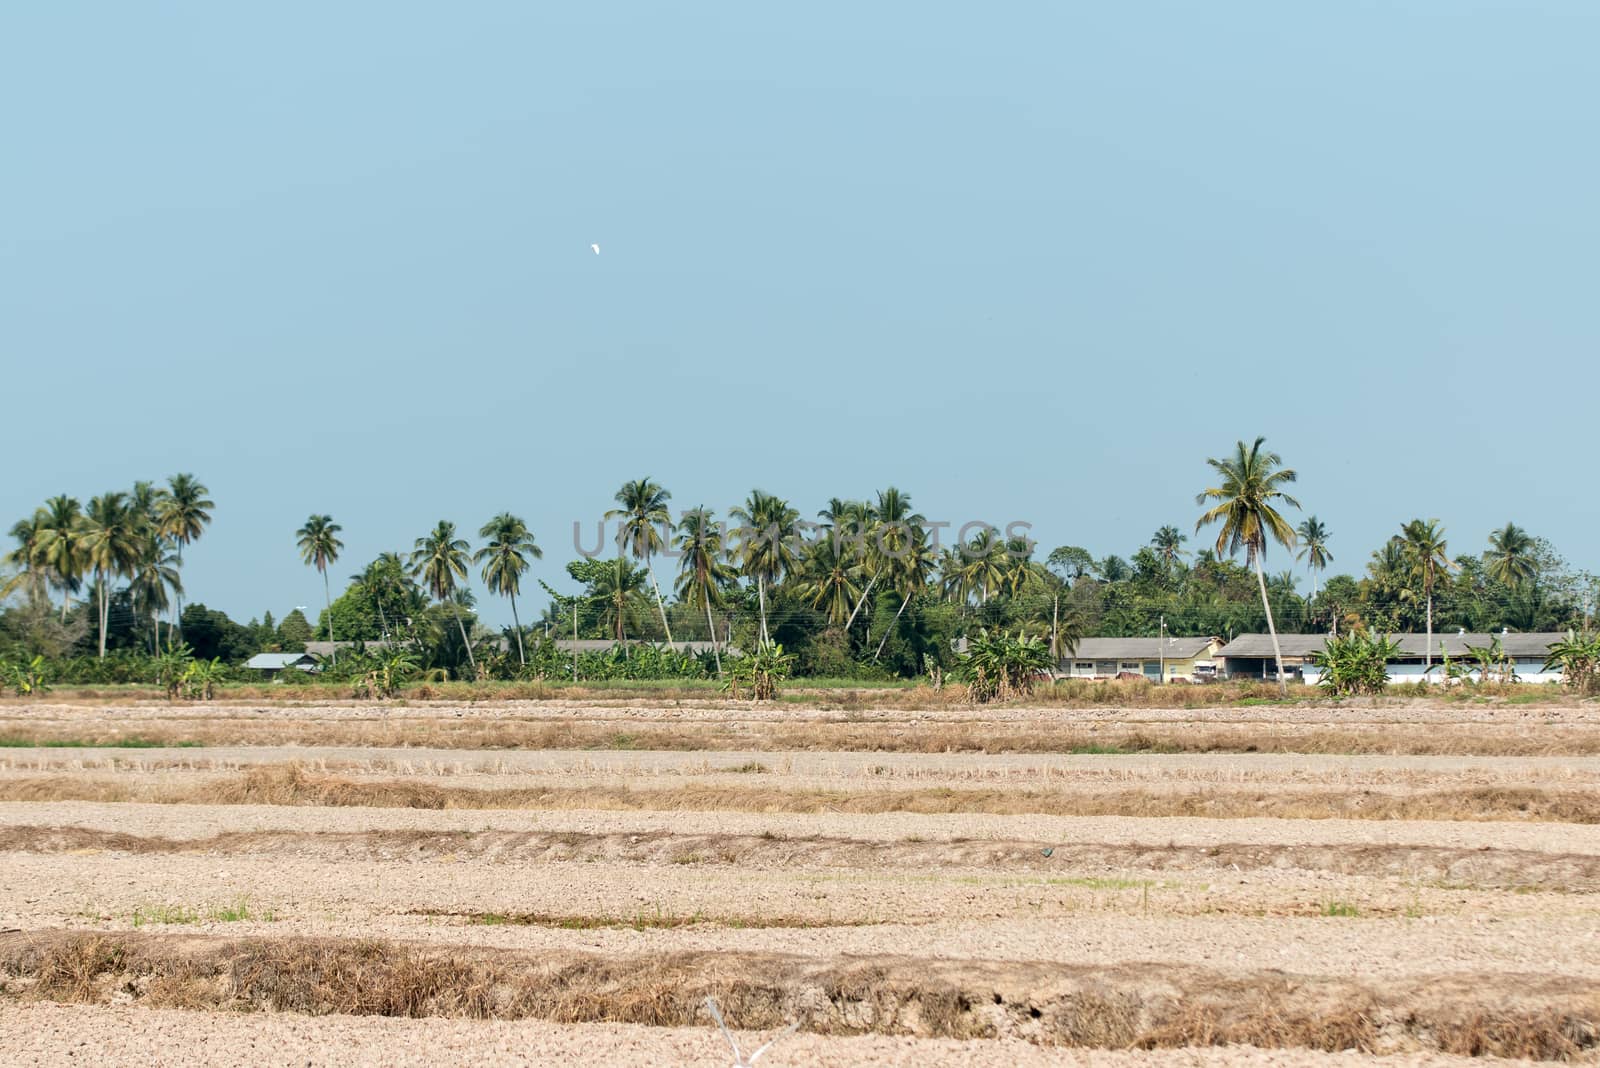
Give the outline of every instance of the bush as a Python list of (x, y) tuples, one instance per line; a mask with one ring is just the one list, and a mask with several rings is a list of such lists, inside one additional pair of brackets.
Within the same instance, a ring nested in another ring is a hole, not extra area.
[(795, 655), (785, 653), (782, 644), (767, 642), (759, 645), (753, 653), (732, 660), (726, 668), (723, 690), (736, 699), (746, 697), (755, 701), (772, 700), (778, 696), (780, 682), (788, 678), (795, 660)]
[(1386, 635), (1374, 637), (1364, 632), (1354, 632), (1341, 636), (1331, 637), (1322, 651), (1313, 654), (1312, 661), (1321, 667), (1322, 675), (1319, 684), (1323, 691), (1331, 696), (1374, 695), (1383, 693), (1388, 685), (1387, 663), (1401, 652), (1400, 644)]
[(1036, 680), (1046, 675), (1054, 665), (1054, 660), (1046, 644), (1041, 639), (985, 633), (969, 642), (968, 651), (957, 666), (958, 677), (967, 684), (969, 697), (973, 702), (981, 703), (1031, 694)]
[(1564, 684), (1580, 696), (1593, 696), (1600, 692), (1600, 635), (1587, 632), (1581, 635), (1569, 630), (1564, 639), (1552, 645), (1544, 667), (1544, 671), (1561, 670)]

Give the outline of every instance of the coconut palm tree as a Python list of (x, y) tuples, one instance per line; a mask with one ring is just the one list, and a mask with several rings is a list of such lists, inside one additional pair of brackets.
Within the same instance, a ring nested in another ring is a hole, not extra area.
[(42, 564), (63, 596), (61, 617), (64, 622), (71, 605), (72, 595), (80, 589), (85, 566), (82, 542), (85, 521), (79, 500), (63, 494), (45, 501), (44, 516), (39, 532), (39, 550)]
[(142, 544), (143, 518), (132, 508), (127, 493), (114, 491), (92, 498), (86, 510), (81, 542), (85, 562), (95, 576), (98, 604), (99, 656), (104, 659), (109, 618), (110, 584), (116, 578), (130, 574), (138, 560)]
[[(847, 563), (865, 583), (859, 587), (854, 603), (843, 627), (848, 633), (879, 579), (878, 565), (881, 561), (873, 550), (872, 540), (880, 516), (874, 506), (866, 501), (836, 499), (831, 498), (827, 507), (818, 513), (822, 528), (832, 546), (833, 553)], [(898, 493), (891, 488), (888, 493)]]
[[(313, 514), (297, 532), (297, 543), (304, 563), (315, 568), (324, 579), (330, 643), (336, 643), (334, 620), (331, 610), (331, 589), (327, 576), (327, 568), (337, 560), (344, 544), (336, 536), (343, 528), (329, 516)], [(332, 660), (337, 661), (337, 645), (333, 644)]]
[(1534, 539), (1513, 523), (1508, 522), (1503, 529), (1490, 533), (1490, 551), (1487, 555), (1487, 571), (1491, 578), (1514, 590), (1518, 590), (1538, 577), (1538, 566), (1533, 554), (1535, 546)]
[(441, 604), (455, 603), (455, 616), (474, 677), (477, 673), (474, 652), (462, 618), (461, 607), (454, 599), (457, 583), (467, 578), (469, 546), (467, 542), (456, 537), (456, 529), (452, 522), (441, 520), (430, 534), (416, 539), (409, 561), (413, 575), (420, 578), (434, 599)]
[(9, 533), (16, 543), (15, 547), (0, 559), (0, 565), (12, 567), (17, 571), (0, 588), (0, 600), (19, 589), (26, 589), (30, 604), (37, 604), (47, 596), (48, 572), (42, 561), (42, 537), (48, 517), (45, 509), (36, 509), (33, 515), (14, 524)]
[(148, 616), (152, 629), (152, 655), (159, 655), (159, 618), (171, 605), (170, 591), (174, 596), (181, 595), (182, 588), (176, 555), (165, 538), (150, 529), (143, 538), (138, 558), (131, 573), (131, 586), (135, 611)]
[(617, 643), (625, 643), (627, 626), (636, 625), (645, 604), (645, 583), (649, 581), (646, 569), (632, 567), (625, 557), (619, 556), (606, 564), (596, 575), (593, 583), (591, 599), (600, 605), (602, 623), (611, 631)]
[(651, 557), (665, 546), (664, 531), (671, 531), (671, 518), (666, 503), (671, 497), (671, 493), (647, 478), (625, 482), (614, 498), (621, 507), (606, 512), (605, 520), (620, 519), (617, 539), (619, 551), (627, 552), (643, 562), (656, 598), (667, 642), (673, 641), (660, 588), (654, 575)]
[(983, 528), (957, 550), (961, 561), (958, 573), (960, 577), (957, 587), (957, 599), (965, 604), (976, 596), (980, 604), (986, 604), (991, 597), (1002, 589), (1008, 572), (1005, 547), (993, 528)]
[(404, 609), (406, 614), (399, 617), (409, 622), (408, 616), (412, 613), (407, 601), (416, 600), (420, 608), (420, 597), (407, 574), (408, 567), (398, 552), (386, 551), (381, 553), (358, 574), (351, 576), (351, 580), (372, 599), (378, 615), (381, 635), (386, 646), (391, 640), (385, 604)]
[(1258, 437), (1250, 447), (1239, 441), (1234, 455), (1225, 459), (1208, 458), (1207, 463), (1219, 477), (1219, 485), (1205, 489), (1196, 498), (1196, 505), (1217, 502), (1197, 520), (1196, 533), (1213, 522), (1221, 525), (1215, 545), (1217, 555), (1235, 555), (1243, 547), (1249, 565), (1254, 568), (1273, 646), (1280, 692), (1287, 694), (1281, 650), (1272, 613), (1263, 567), (1263, 558), (1271, 540), (1291, 549), (1296, 541), (1295, 531), (1277, 509), (1283, 505), (1299, 508), (1299, 503), (1280, 488), (1298, 479), (1295, 470), (1282, 467), (1281, 456), (1263, 450), (1264, 437)]
[(893, 589), (902, 594), (901, 602), (890, 624), (886, 627), (874, 654), (874, 662), (880, 658), (890, 635), (894, 632), (911, 599), (926, 590), (937, 568), (938, 560), (932, 548), (930, 538), (921, 516), (916, 516), (917, 522), (909, 527), (909, 535), (903, 546), (890, 559), (890, 582)]
[(736, 580), (736, 572), (724, 559), (724, 547), (721, 527), (702, 506), (683, 515), (677, 527), (679, 533), (674, 543), (680, 554), (680, 570), (675, 589), (680, 599), (688, 603), (699, 602), (703, 605), (719, 677), (722, 673), (718, 638), (712, 608), (724, 604), (724, 591)]
[(798, 591), (815, 608), (822, 610), (830, 626), (841, 626), (852, 617), (852, 607), (861, 598), (861, 590), (855, 579), (858, 569), (849, 550), (834, 539), (825, 537), (813, 542), (801, 569)]
[(1316, 600), (1319, 575), (1334, 558), (1326, 546), (1331, 533), (1316, 516), (1308, 516), (1299, 526), (1296, 532), (1302, 548), (1296, 555), (1296, 560), (1306, 560), (1313, 582), (1311, 600)]
[[(190, 473), (180, 473), (169, 477), (166, 491), (160, 503), (157, 521), (162, 534), (174, 542), (177, 554), (177, 568), (182, 569), (184, 548), (197, 540), (212, 521), (211, 513), (215, 506), (205, 485)], [(181, 617), (182, 593), (178, 590), (173, 610), (175, 625)], [(181, 639), (181, 625), (178, 630)]]
[(757, 584), (760, 619), (760, 641), (763, 647), (770, 643), (766, 606), (766, 590), (799, 565), (799, 513), (785, 500), (756, 489), (752, 491), (743, 505), (730, 510), (730, 516), (742, 525), (735, 533), (736, 542), (731, 549), (742, 571)]
[(474, 554), (473, 561), (484, 565), (481, 574), (489, 591), (509, 598), (513, 615), (520, 665), (526, 665), (524, 645), (515, 599), (520, 590), (520, 579), (530, 566), (528, 557), (542, 558), (542, 551), (522, 519), (507, 513), (500, 513), (481, 528), (479, 536), (487, 539), (486, 545)]
[(1150, 543), (1170, 573), (1187, 553), (1180, 547), (1187, 539), (1175, 525), (1164, 525), (1155, 532)]
[(1403, 526), (1400, 534), (1395, 536), (1395, 540), (1409, 565), (1413, 575), (1420, 581), (1422, 594), (1426, 603), (1426, 627), (1425, 670), (1431, 666), (1432, 641), (1433, 593), (1439, 577), (1457, 565), (1449, 558), (1443, 529), (1437, 519), (1414, 519)]

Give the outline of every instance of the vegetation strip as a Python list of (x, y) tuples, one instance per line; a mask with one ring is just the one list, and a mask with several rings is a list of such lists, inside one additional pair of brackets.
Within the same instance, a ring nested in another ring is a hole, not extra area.
[(1089, 870), (1193, 873), (1219, 869), (1316, 871), (1343, 875), (1401, 879), (1475, 888), (1593, 893), (1600, 890), (1600, 855), (1411, 845), (1262, 845), (1227, 843), (1205, 846), (1046, 842), (980, 839), (929, 840), (875, 840), (783, 835), (682, 835), (664, 832), (600, 834), (534, 831), (385, 831), (339, 832), (267, 831), (230, 832), (199, 839), (149, 837), (75, 827), (22, 826), (0, 829), (0, 851), (48, 854), (97, 851), (145, 854), (291, 855), (340, 862), (363, 859), (414, 862), (443, 858), (546, 863), (587, 862), (736, 865), (744, 869), (839, 868), (975, 869), (1043, 874)]
[(1600, 726), (1508, 725), (1485, 723), (1374, 723), (1360, 727), (1244, 722), (1232, 724), (1156, 723), (1100, 729), (1025, 722), (752, 722), (655, 725), (634, 725), (518, 719), (463, 721), (432, 716), (401, 716), (398, 711), (381, 719), (182, 720), (173, 726), (144, 722), (132, 734), (115, 725), (87, 733), (82, 722), (30, 723), (27, 733), (0, 734), (0, 747), (142, 748), (294, 745), (312, 747), (432, 748), (493, 751), (506, 749), (699, 752), (704, 751), (1073, 754), (1226, 754), (1249, 753), (1367, 755), (1600, 756)]
[(697, 785), (639, 789), (625, 787), (475, 788), (399, 780), (363, 781), (313, 774), (291, 765), (254, 768), (235, 776), (182, 786), (139, 785), (65, 775), (0, 780), (0, 801), (140, 801), (171, 804), (238, 804), (436, 809), (562, 809), (882, 814), (886, 813), (1237, 818), (1494, 821), (1600, 823), (1600, 795), (1591, 790), (1514, 787), (1470, 787), (1388, 794), (1364, 789), (1104, 790), (1093, 792), (940, 787), (846, 791)]
[(421, 946), (373, 940), (236, 938), (52, 931), (0, 936), (0, 972), (6, 996), (96, 1004), (127, 998), (152, 1007), (418, 1017), (535, 1018), (558, 1022), (621, 1022), (663, 1026), (698, 1026), (706, 996), (714, 996), (734, 1027), (766, 1030), (796, 1019), (809, 1031), (830, 1034), (874, 1033), (961, 1038), (1019, 1037), (1045, 1045), (1138, 1048), (1235, 1044), (1374, 1052), (1426, 1051), (1546, 1059), (1572, 1058), (1600, 1046), (1600, 986), (1593, 981), (1546, 975), (1461, 974), (1372, 983), (1270, 971), (1228, 973), (1171, 964), (1130, 964), (1107, 968), (1026, 962), (953, 961), (903, 957), (841, 958), (682, 952), (629, 957)]

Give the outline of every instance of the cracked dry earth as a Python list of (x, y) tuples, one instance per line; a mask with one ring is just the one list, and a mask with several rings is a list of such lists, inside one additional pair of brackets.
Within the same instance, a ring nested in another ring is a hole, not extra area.
[[(1600, 709), (1577, 705), (1546, 712), (1437, 706), (1182, 710), (887, 710), (843, 718), (834, 710), (533, 703), (484, 706), (111, 707), (0, 703), (0, 727), (11, 740), (0, 760), (0, 1064), (723, 1064), (732, 1056), (702, 1006), (715, 995), (747, 1048), (794, 1020), (802, 1027), (763, 1057), (762, 1065), (1226, 1065), (1463, 1064), (1473, 1059), (1600, 1060)], [(1132, 735), (1180, 740), (1207, 737), (1203, 753), (1104, 752)], [(139, 748), (60, 746), (134, 736), (164, 744)]]

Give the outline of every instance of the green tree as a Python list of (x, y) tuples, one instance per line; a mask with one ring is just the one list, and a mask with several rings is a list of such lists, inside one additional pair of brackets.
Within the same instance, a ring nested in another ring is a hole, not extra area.
[(81, 587), (81, 580), (87, 566), (83, 543), (86, 521), (79, 500), (63, 494), (46, 500), (44, 520), (38, 532), (40, 560), (63, 595), (61, 618), (64, 624), (74, 595)]
[(530, 566), (529, 557), (542, 558), (543, 553), (523, 520), (508, 513), (500, 513), (481, 528), (480, 536), (488, 540), (474, 555), (473, 562), (483, 564), (481, 575), (489, 592), (508, 597), (512, 610), (520, 665), (526, 665), (523, 637), (516, 607), (516, 597), (520, 590), (520, 579)]
[(757, 489), (753, 490), (743, 505), (730, 510), (730, 515), (742, 525), (735, 533), (734, 555), (745, 575), (756, 581), (760, 621), (760, 643), (764, 646), (770, 642), (767, 617), (767, 589), (796, 568), (799, 562), (799, 513), (786, 501)]
[(9, 533), (17, 545), (0, 560), (0, 565), (15, 568), (15, 573), (0, 586), (0, 600), (20, 589), (25, 589), (30, 604), (41, 604), (47, 595), (49, 572), (43, 561), (42, 543), (47, 515), (44, 509), (37, 509), (33, 515), (14, 524)]
[(159, 655), (159, 620), (162, 613), (172, 606), (174, 598), (182, 596), (182, 586), (177, 557), (167, 541), (152, 529), (141, 541), (140, 551), (131, 574), (131, 587), (135, 611), (149, 619), (152, 628), (151, 639), (151, 655)]
[(831, 626), (842, 626), (852, 615), (851, 611), (862, 592), (855, 580), (857, 569), (848, 550), (831, 537), (823, 537), (814, 542), (805, 556), (799, 576), (797, 591), (812, 607), (822, 611)]
[(1298, 538), (1302, 547), (1296, 555), (1296, 559), (1305, 560), (1312, 577), (1312, 601), (1317, 597), (1319, 575), (1334, 558), (1327, 548), (1330, 533), (1324, 524), (1315, 516), (1308, 516), (1297, 529)]
[(128, 495), (120, 491), (114, 491), (92, 498), (87, 509), (82, 542), (84, 557), (95, 578), (98, 603), (99, 657), (103, 659), (106, 653), (106, 637), (113, 580), (130, 574), (138, 559), (141, 548), (142, 517), (131, 506)]
[[(313, 514), (297, 532), (297, 543), (304, 563), (315, 568), (324, 579), (326, 606), (328, 611), (330, 643), (337, 641), (333, 628), (331, 588), (327, 576), (327, 568), (336, 561), (344, 545), (337, 535), (343, 528), (328, 515)], [(337, 664), (337, 645), (333, 644), (332, 660)]]
[(1299, 503), (1280, 488), (1297, 480), (1296, 471), (1283, 467), (1281, 458), (1275, 453), (1263, 451), (1264, 437), (1258, 437), (1250, 447), (1239, 441), (1234, 455), (1225, 459), (1208, 458), (1207, 463), (1219, 477), (1219, 485), (1204, 489), (1196, 498), (1196, 504), (1216, 503), (1197, 520), (1196, 532), (1213, 523), (1221, 524), (1214, 550), (1219, 555), (1234, 556), (1243, 547), (1249, 565), (1254, 568), (1274, 650), (1280, 692), (1287, 694), (1280, 645), (1270, 605), (1262, 561), (1270, 541), (1275, 541), (1287, 548), (1293, 548), (1297, 535), (1278, 509), (1282, 504), (1299, 509)]
[(590, 600), (600, 607), (602, 624), (620, 644), (626, 642), (627, 627), (631, 624), (636, 626), (645, 603), (645, 585), (648, 579), (645, 569), (632, 567), (624, 556), (605, 562), (605, 566), (596, 576), (590, 590)]
[(284, 651), (297, 652), (305, 652), (306, 643), (313, 639), (314, 631), (301, 609), (295, 608), (287, 614), (277, 628), (277, 638)]
[(673, 640), (661, 591), (654, 575), (651, 559), (665, 544), (664, 532), (672, 530), (671, 518), (666, 503), (671, 497), (671, 493), (647, 478), (625, 482), (613, 499), (622, 507), (606, 512), (605, 519), (620, 519), (617, 539), (620, 552), (628, 553), (643, 562), (654, 592), (667, 641)]
[[(416, 540), (409, 562), (414, 576), (419, 577), (433, 598), (441, 604), (451, 603), (459, 581), (467, 578), (469, 543), (456, 537), (454, 524), (442, 519), (430, 534)], [(459, 603), (454, 614), (473, 674), (477, 674), (477, 666), (471, 643), (465, 628)]]
[(1535, 555), (1535, 540), (1513, 523), (1508, 522), (1505, 527), (1492, 533), (1489, 538), (1490, 548), (1486, 561), (1489, 577), (1515, 591), (1531, 584), (1537, 579), (1539, 570)]
[(1431, 666), (1434, 593), (1439, 577), (1455, 567), (1448, 555), (1443, 529), (1438, 519), (1414, 519), (1404, 525), (1395, 540), (1412, 573), (1420, 583), (1422, 595), (1426, 604), (1426, 627), (1425, 670)]
[(724, 604), (726, 590), (736, 581), (735, 569), (724, 561), (724, 542), (721, 527), (702, 505), (686, 514), (679, 521), (675, 546), (680, 554), (680, 571), (676, 583), (676, 593), (682, 602), (703, 604), (719, 678), (723, 672), (713, 608)]
[(1150, 547), (1154, 549), (1168, 571), (1173, 571), (1186, 553), (1181, 546), (1187, 539), (1176, 526), (1166, 525), (1157, 530), (1150, 541)]
[[(172, 540), (176, 547), (176, 566), (181, 572), (184, 549), (200, 537), (212, 520), (211, 513), (215, 506), (205, 485), (190, 473), (180, 473), (170, 477), (156, 516), (157, 527), (162, 535)], [(182, 589), (176, 592), (174, 612), (181, 621)]]

